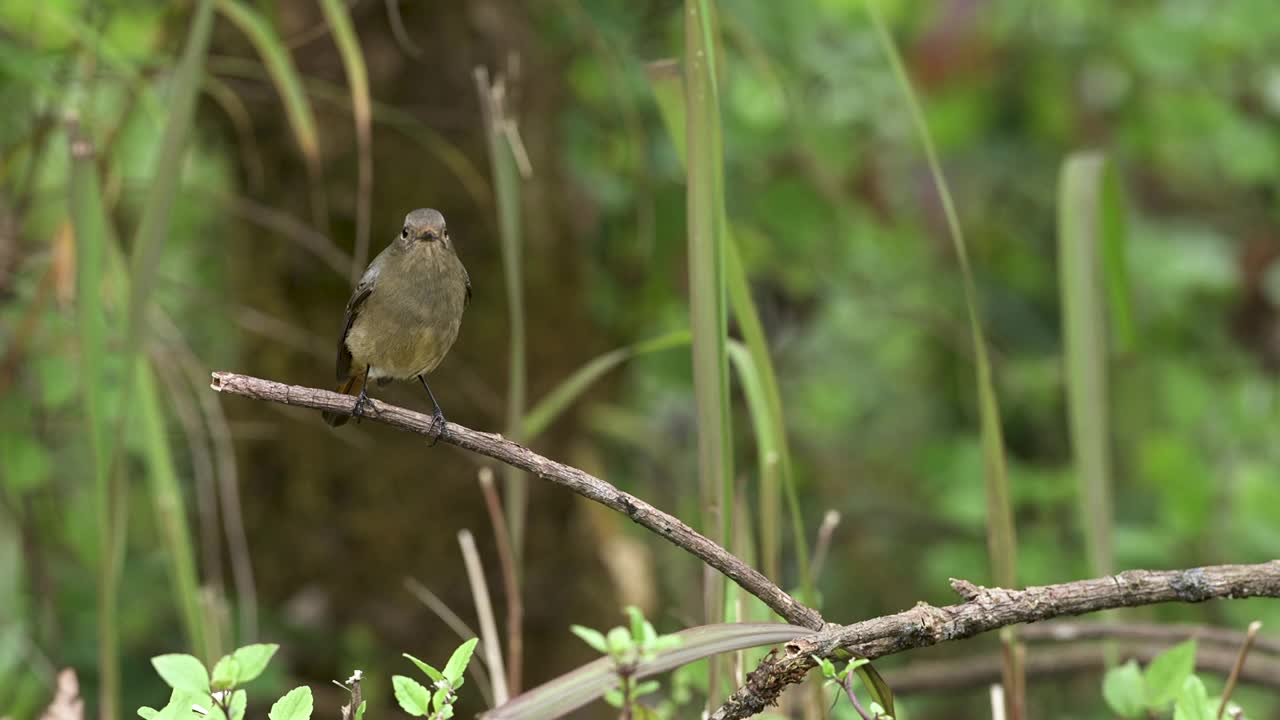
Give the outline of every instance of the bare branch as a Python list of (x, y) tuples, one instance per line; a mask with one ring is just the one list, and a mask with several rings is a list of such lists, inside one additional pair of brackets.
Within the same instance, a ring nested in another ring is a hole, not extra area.
[[(817, 611), (800, 603), (758, 571), (676, 518), (582, 470), (553, 461), (496, 434), (483, 433), (449, 421), (442, 441), (526, 471), (564, 487), (584, 497), (624, 514), (633, 521), (687, 551), (755, 596), (788, 622), (816, 630), (824, 628), (824, 621)], [(230, 372), (213, 372), (211, 385), (214, 390), (260, 400), (349, 414), (353, 404), (353, 397), (321, 389), (290, 385)], [(371, 399), (365, 406), (366, 418), (403, 430), (434, 437), (431, 416)]]
[(785, 685), (803, 679), (813, 655), (828, 656), (842, 648), (856, 657), (872, 659), (911, 649), (967, 638), (1006, 626), (1117, 608), (1172, 602), (1202, 602), (1213, 598), (1280, 597), (1280, 559), (1261, 564), (1212, 566), (1174, 571), (1133, 570), (1106, 577), (1018, 590), (984, 588), (965, 581), (953, 580), (951, 585), (967, 602), (940, 608), (921, 603), (911, 610), (844, 626), (838, 626), (786, 644), (785, 652), (762, 662), (743, 685), (712, 716), (713, 720), (750, 717), (774, 703)]
[[(945, 659), (914, 662), (901, 669), (883, 671), (885, 680), (898, 696), (905, 696), (981, 688), (1001, 681), (1002, 657), (1000, 651)], [(1028, 653), (1026, 672), (1031, 679), (1102, 672), (1107, 666), (1106, 652), (1101, 644), (1088, 642), (1069, 642), (1060, 646), (1040, 646)], [(1240, 682), (1280, 691), (1280, 661), (1271, 656), (1250, 655), (1240, 675)], [(1199, 647), (1196, 656), (1196, 670), (1227, 677), (1235, 665), (1237, 652), (1212, 645)], [(1162, 652), (1168, 649), (1171, 643), (1140, 642), (1136, 644), (1120, 644), (1117, 655), (1120, 660), (1134, 659), (1145, 665)]]

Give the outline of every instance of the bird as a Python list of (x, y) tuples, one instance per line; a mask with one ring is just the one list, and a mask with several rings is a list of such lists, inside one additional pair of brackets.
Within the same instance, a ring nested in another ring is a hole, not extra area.
[[(446, 418), (427, 381), (427, 375), (437, 367), (454, 344), (472, 294), (470, 278), (458, 256), (442, 214), (434, 209), (416, 209), (406, 215), (400, 234), (369, 264), (347, 303), (337, 348), (336, 373), (340, 393), (357, 396), (349, 417), (362, 418), (368, 399), (368, 382), (373, 379), (381, 386), (393, 380), (419, 380), (433, 404), (431, 429), (438, 441), (447, 428)], [(321, 414), (328, 425), (338, 428), (349, 420), (348, 414), (326, 411)]]

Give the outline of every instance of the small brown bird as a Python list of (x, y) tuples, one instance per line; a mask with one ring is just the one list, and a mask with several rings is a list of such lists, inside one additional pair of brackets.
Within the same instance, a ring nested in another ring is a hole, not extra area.
[[(420, 380), (433, 404), (432, 428), (439, 436), (446, 428), (444, 415), (427, 383), (426, 375), (437, 367), (456, 340), (465, 307), (472, 297), (469, 276), (457, 256), (441, 213), (433, 209), (416, 209), (406, 216), (401, 234), (370, 263), (348, 302), (337, 352), (338, 392), (357, 396), (350, 416), (361, 418), (367, 399), (367, 383), (372, 378), (382, 385), (394, 380)], [(323, 412), (324, 420), (334, 428), (347, 422), (348, 414)], [(358, 394), (353, 390), (359, 381)]]

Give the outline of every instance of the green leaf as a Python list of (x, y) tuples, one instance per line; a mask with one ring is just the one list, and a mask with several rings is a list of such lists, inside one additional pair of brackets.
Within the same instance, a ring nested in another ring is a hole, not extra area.
[(185, 654), (167, 654), (152, 658), (151, 662), (162, 679), (172, 688), (176, 690), (184, 690), (199, 693), (208, 693), (210, 689), (210, 681), (208, 673), (203, 664), (195, 657)]
[(363, 720), (363, 719), (367, 705), (367, 701), (362, 701), (358, 707), (355, 714), (355, 720)]
[(1102, 256), (1107, 239), (1103, 216), (1109, 164), (1101, 154), (1091, 152), (1073, 154), (1061, 169), (1058, 232), (1060, 285), (1071, 445), (1082, 501), (1079, 505), (1092, 574), (1101, 575), (1113, 573), (1111, 463), (1108, 423), (1111, 414), (1108, 392), (1108, 350)]
[(1174, 720), (1213, 720), (1216, 714), (1215, 704), (1210, 703), (1203, 682), (1194, 675), (1190, 675), (1185, 680), (1174, 706)]
[(836, 675), (834, 664), (828, 659), (814, 655), (811, 657), (819, 667), (824, 677), (830, 679), (834, 679)]
[(617, 708), (622, 708), (624, 696), (621, 690), (616, 688), (605, 693), (602, 699), (611, 706)]
[(188, 720), (193, 717), (192, 706), (198, 704), (206, 707), (209, 703), (209, 697), (207, 692), (199, 692), (175, 688), (171, 693), (169, 702), (157, 714), (154, 720)]
[(443, 708), (449, 705), (450, 691), (446, 686), (436, 689), (432, 696), (432, 705), (436, 712), (440, 713)]
[(603, 654), (608, 654), (608, 648), (605, 636), (600, 632), (594, 629), (578, 625), (571, 625), (569, 630), (592, 648)]
[(1131, 660), (1123, 665), (1108, 670), (1104, 677), (1102, 690), (1104, 699), (1113, 712), (1126, 718), (1137, 717), (1146, 709), (1146, 687), (1144, 678), (1136, 662)]
[(215, 665), (212, 675), (211, 686), (213, 690), (226, 690), (236, 687), (241, 670), (240, 664), (233, 656), (223, 656)]
[(230, 715), (229, 720), (243, 720), (247, 704), (247, 694), (245, 690), (236, 690), (232, 695), (229, 705)]
[(862, 683), (872, 699), (881, 705), (889, 715), (895, 715), (895, 705), (893, 693), (888, 684), (869, 661), (865, 659), (857, 659), (849, 664), (858, 675)]
[(671, 650), (680, 647), (683, 643), (683, 638), (675, 634), (657, 636), (649, 645), (650, 649), (654, 652), (661, 652)]
[(659, 681), (653, 680), (638, 683), (633, 692), (633, 697), (639, 697), (656, 692), (660, 687)]
[(638, 643), (643, 643), (645, 639), (645, 629), (644, 631), (645, 619), (643, 613), (638, 607), (632, 606), (627, 606), (625, 610), (629, 617), (631, 635), (633, 640)]
[(279, 644), (252, 644), (240, 648), (234, 651), (232, 656), (239, 666), (238, 684), (246, 683), (260, 676), (278, 649)]
[(392, 677), (394, 694), (398, 703), (403, 710), (411, 715), (425, 717), (430, 714), (431, 693), (428, 689), (413, 679), (398, 674)]
[(478, 642), (478, 638), (473, 638), (463, 643), (454, 651), (442, 672), (444, 678), (450, 685), (455, 687), (459, 686), (460, 682), (471, 659)]
[(606, 643), (609, 654), (616, 656), (626, 652), (634, 647), (634, 643), (629, 633), (625, 628), (619, 627), (615, 627), (608, 631), (606, 638)]
[(627, 360), (643, 355), (689, 344), (691, 334), (686, 330), (680, 330), (605, 353), (585, 363), (549, 392), (531, 409), (524, 416), (522, 423), (525, 443), (530, 442), (548, 427), (600, 378)]
[(284, 106), (287, 120), (311, 173), (318, 171), (320, 161), (318, 135), (316, 121), (299, 73), (285, 45), (268, 21), (251, 6), (238, 0), (219, 0), (217, 8), (250, 40), (268, 72)]
[(269, 712), (269, 720), (309, 720), (313, 709), (313, 697), (310, 688), (306, 686), (300, 686), (290, 691), (274, 703)]
[(1154, 658), (1147, 668), (1144, 677), (1146, 685), (1146, 705), (1152, 708), (1160, 708), (1173, 701), (1182, 691), (1185, 680), (1193, 673), (1197, 645), (1193, 638), (1173, 647)]
[(147, 706), (142, 706), (137, 709), (137, 713), (139, 717), (143, 718), (143, 720), (153, 720), (159, 712), (155, 709)]
[(444, 682), (444, 676), (439, 670), (409, 654), (404, 653), (403, 656), (415, 663), (421, 671), (425, 674), (435, 683)]

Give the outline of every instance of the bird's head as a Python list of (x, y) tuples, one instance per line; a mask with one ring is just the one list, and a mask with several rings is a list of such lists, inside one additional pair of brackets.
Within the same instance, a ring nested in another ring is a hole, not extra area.
[(444, 247), (452, 247), (444, 217), (439, 211), (432, 209), (415, 209), (405, 217), (404, 224), (399, 237), (400, 242), (411, 247), (420, 243), (425, 244), (438, 244)]

